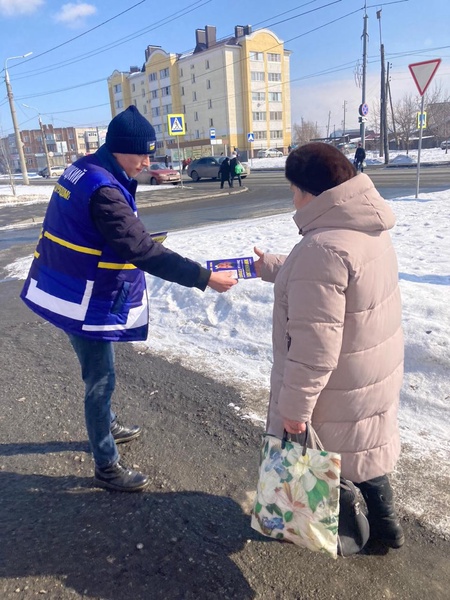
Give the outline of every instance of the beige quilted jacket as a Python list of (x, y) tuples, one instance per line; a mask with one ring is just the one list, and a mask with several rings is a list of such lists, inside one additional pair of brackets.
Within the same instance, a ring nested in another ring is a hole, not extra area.
[(287, 257), (265, 254), (262, 270), (262, 279), (274, 282), (273, 339), (273, 361), (267, 431), (279, 436), (283, 433), (283, 418), (304, 422), (311, 420), (325, 448), (342, 454), (342, 475), (356, 483), (391, 472), (399, 456), (400, 444), (397, 417), (400, 389), (402, 384), (404, 347), (401, 324), (401, 302), (398, 284), (398, 269), (396, 256), (388, 230), (394, 226), (395, 218), (390, 208), (378, 193), (367, 175), (361, 174), (346, 182), (323, 193), (295, 213), (294, 219), (303, 237)]

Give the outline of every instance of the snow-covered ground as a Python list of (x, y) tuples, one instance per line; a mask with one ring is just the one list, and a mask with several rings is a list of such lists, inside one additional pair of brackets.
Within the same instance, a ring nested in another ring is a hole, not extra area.
[[(448, 509), (450, 498), (450, 424), (449, 413), (450, 391), (450, 245), (447, 238), (450, 225), (450, 189), (444, 192), (397, 198), (387, 201), (398, 218), (392, 234), (399, 261), (399, 275), (404, 307), (403, 316), (406, 355), (404, 384), (401, 398), (400, 421), (403, 452), (394, 478), (398, 499), (403, 509), (412, 513), (437, 532), (450, 536), (450, 517)], [(189, 289), (148, 276), (151, 322), (147, 343), (137, 345), (137, 349), (145, 348), (239, 388), (242, 400), (240, 406), (230, 405), (230, 410), (262, 427), (267, 407), (271, 361), (271, 317), (274, 287), (257, 279), (243, 280), (228, 293), (219, 295), (208, 289), (205, 293)], [(169, 233), (166, 243), (168, 247), (204, 264), (206, 260), (253, 255), (254, 244), (266, 251), (287, 252), (298, 242), (298, 232), (289, 214), (284, 214)], [(48, 201), (52, 188), (18, 186), (23, 202)], [(16, 261), (8, 266), (9, 276), (21, 279), (25, 278), (32, 256), (18, 256)], [(0, 189), (0, 202), (18, 201), (10, 195), (3, 195), (3, 185)], [(281, 167), (285, 159), (257, 159), (273, 165), (277, 160)], [(422, 152), (423, 161), (427, 152), (445, 156), (443, 150)]]

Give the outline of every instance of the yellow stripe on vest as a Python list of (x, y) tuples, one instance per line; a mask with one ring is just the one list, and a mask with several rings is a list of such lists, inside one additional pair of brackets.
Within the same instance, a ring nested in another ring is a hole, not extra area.
[(102, 252), (101, 250), (85, 247), (73, 244), (53, 235), (48, 232), (44, 232), (43, 236), (54, 242), (63, 246), (81, 253), (84, 253), (94, 255), (101, 256)]
[(121, 270), (127, 270), (136, 269), (137, 267), (132, 264), (128, 263), (123, 264), (115, 263), (99, 262), (98, 264), (98, 268), (110, 269)]

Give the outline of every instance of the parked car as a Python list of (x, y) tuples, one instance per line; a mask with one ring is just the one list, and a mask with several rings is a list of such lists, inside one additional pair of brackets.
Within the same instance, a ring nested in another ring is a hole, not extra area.
[[(193, 181), (198, 181), (202, 178), (217, 179), (219, 178), (219, 169), (221, 164), (226, 157), (222, 156), (217, 157), (213, 156), (207, 156), (193, 161), (188, 165), (187, 172), (188, 176), (192, 178)], [(241, 178), (245, 178), (250, 172), (250, 168), (248, 164), (242, 161), (242, 165), (244, 169), (243, 173), (241, 174)]]
[(276, 148), (266, 148), (268, 149), (263, 149), (259, 150), (257, 154), (257, 158), (279, 157), (283, 157), (283, 152), (279, 150)]
[(450, 139), (448, 139), (441, 142), (440, 147), (443, 150), (450, 149)]
[(66, 167), (62, 166), (52, 166), (49, 173), (48, 167), (45, 167), (39, 171), (38, 170), (38, 174), (45, 178), (56, 177), (60, 177), (63, 173)]
[(164, 163), (158, 162), (156, 163), (152, 163), (141, 171), (136, 177), (137, 181), (142, 184), (158, 185), (165, 184), (169, 184), (178, 185), (181, 181), (180, 171), (166, 167)]

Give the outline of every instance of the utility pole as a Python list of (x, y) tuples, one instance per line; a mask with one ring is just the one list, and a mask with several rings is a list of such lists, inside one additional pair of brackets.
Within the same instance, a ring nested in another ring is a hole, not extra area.
[(347, 101), (345, 100), (344, 99), (343, 106), (344, 113), (343, 122), (343, 141), (345, 144), (346, 140), (345, 138), (346, 124), (346, 105)]
[(385, 155), (385, 164), (389, 164), (389, 148), (388, 141), (387, 118), (386, 93), (386, 84), (385, 63), (384, 44), (382, 43), (381, 22), (381, 15), (382, 9), (376, 12), (377, 20), (379, 21), (380, 43), (381, 73), (380, 102), (380, 141), (379, 156), (382, 157)]
[(20, 131), (18, 126), (14, 102), (13, 99), (13, 94), (8, 71), (7, 68), (7, 62), (12, 59), (26, 58), (32, 54), (30, 51), (29, 53), (19, 56), (10, 57), (6, 59), (4, 68), (5, 72), (5, 80), (11, 115), (15, 136), (17, 149), (19, 156), (22, 175), (24, 185), (29, 185), (29, 181), (25, 158), (24, 154), (23, 145), (21, 138)]
[(30, 106), (26, 104), (23, 104), (24, 107), (33, 109), (34, 110), (38, 113), (38, 121), (41, 132), (44, 150), (45, 155), (46, 159), (46, 163), (48, 171), (48, 175), (50, 178), (51, 172), (51, 164), (45, 133), (44, 126), (41, 119), (41, 116), (37, 108)]
[[(361, 104), (364, 105), (366, 102), (366, 81), (367, 59), (367, 39), (368, 35), (367, 30), (367, 22), (368, 18), (367, 11), (367, 4), (366, 0), (365, 0), (364, 11), (363, 43), (363, 53), (362, 76), (362, 100)], [(363, 149), (365, 146), (365, 122), (363, 117), (360, 124), (360, 132), (361, 142)]]
[(390, 68), (390, 64), (388, 61), (387, 66), (387, 75), (386, 80), (387, 94), (389, 97), (390, 102), (391, 116), (393, 128), (394, 136), (396, 144), (396, 148), (398, 151), (399, 147), (399, 142), (396, 130), (396, 126), (395, 122), (393, 106), (392, 97), (390, 86), (390, 77), (389, 72)]
[(329, 111), (328, 116), (327, 131), (327, 135), (326, 136), (328, 141), (329, 137), (330, 123), (331, 115), (331, 111)]

